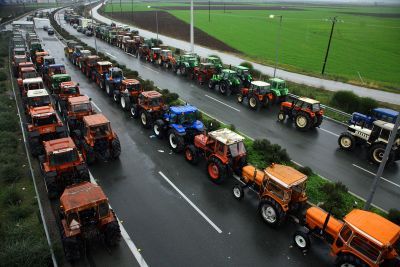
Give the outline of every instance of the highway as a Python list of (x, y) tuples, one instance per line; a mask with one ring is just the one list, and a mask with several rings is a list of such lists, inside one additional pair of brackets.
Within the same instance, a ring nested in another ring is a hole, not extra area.
[[(91, 97), (95, 107), (111, 121), (112, 128), (117, 132), (121, 142), (122, 152), (119, 160), (106, 163), (99, 163), (90, 167), (94, 180), (100, 184), (107, 195), (113, 208), (130, 238), (137, 248), (130, 252), (123, 241), (118, 250), (107, 253), (97, 249), (90, 257), (89, 266), (132, 266), (134, 261), (132, 254), (140, 252), (145, 262), (135, 262), (141, 266), (275, 266), (325, 266), (332, 265), (333, 261), (328, 255), (329, 251), (316, 240), (313, 249), (304, 255), (292, 246), (292, 235), (298, 226), (288, 221), (280, 230), (271, 229), (262, 222), (257, 213), (257, 197), (250, 192), (241, 203), (235, 200), (231, 192), (234, 181), (230, 181), (219, 187), (208, 180), (204, 165), (194, 167), (186, 163), (182, 155), (178, 155), (171, 152), (166, 142), (152, 137), (152, 132), (142, 128), (139, 122), (130, 117), (129, 113), (123, 113), (119, 107), (65, 59), (62, 42), (53, 36), (48, 36), (46, 32), (38, 30), (38, 34), (44, 43), (44, 48), (60, 63), (64, 63), (73, 80), (80, 83), (81, 91)], [(161, 74), (178, 85), (184, 82), (166, 73)], [(154, 79), (160, 76), (159, 71), (146, 66)], [(119, 55), (113, 49), (103, 46), (111, 54)], [(123, 55), (126, 61), (138, 62), (134, 59)], [(214, 105), (214, 109), (218, 110), (218, 106)], [(189, 88), (188, 92), (195, 91)]]
[[(332, 181), (342, 181), (354, 193), (363, 198), (368, 196), (373, 178), (373, 174), (378, 168), (368, 162), (364, 150), (359, 148), (351, 153), (340, 150), (337, 143), (338, 134), (346, 130), (344, 126), (325, 119), (320, 129), (305, 133), (297, 131), (294, 126), (289, 123), (280, 124), (276, 121), (277, 107), (254, 112), (244, 105), (237, 104), (234, 96), (228, 97), (221, 96), (216, 92), (211, 91), (206, 87), (200, 86), (171, 72), (141, 61), (117, 48), (97, 39), (97, 45), (99, 52), (103, 52), (133, 70), (137, 70), (142, 78), (152, 80), (159, 88), (167, 88), (174, 92), (178, 93), (183, 100), (194, 105), (214, 117), (226, 123), (235, 125), (237, 130), (252, 138), (267, 138), (272, 142), (280, 145), (288, 151), (294, 161), (300, 164), (311, 167), (314, 171)], [(396, 163), (385, 171), (374, 199), (373, 203), (384, 209), (399, 208), (400, 198), (400, 164)], [(94, 48), (94, 38), (85, 36), (74, 29), (61, 18), (62, 25), (66, 30)]]

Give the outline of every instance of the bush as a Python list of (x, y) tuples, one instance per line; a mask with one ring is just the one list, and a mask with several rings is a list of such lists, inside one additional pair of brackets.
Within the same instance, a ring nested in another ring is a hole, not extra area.
[(0, 175), (2, 180), (7, 183), (13, 183), (17, 181), (21, 178), (22, 178), (22, 173), (21, 168), (20, 168), (14, 164), (8, 164), (4, 166), (3, 166), (0, 171)]
[(266, 165), (269, 165), (273, 163), (278, 163), (282, 164), (290, 162), (290, 158), (286, 150), (281, 148), (282, 147), (277, 144), (271, 144), (270, 140), (265, 139), (261, 139), (263, 140), (256, 140), (253, 142), (253, 146), (254, 152), (259, 154), (263, 157), (262, 158)]
[(16, 117), (16, 115), (12, 115), (11, 113), (7, 112), (0, 112), (0, 129), (3, 131), (14, 132), (18, 129), (18, 125)]
[(208, 132), (209, 131), (214, 131), (220, 128), (221, 126), (220, 122), (214, 119), (206, 119), (208, 120), (203, 120), (203, 122)]
[(373, 109), (378, 107), (378, 102), (375, 100), (371, 98), (367, 97), (361, 97), (360, 100), (358, 113), (359, 112), (363, 114), (371, 114), (371, 113)]
[(309, 177), (310, 176), (314, 174), (314, 173), (311, 168), (307, 166), (302, 166), (304, 167), (297, 167), (296, 169), (300, 172), (304, 174)]
[(348, 213), (345, 198), (345, 194), (347, 194), (348, 190), (348, 189), (344, 184), (340, 182), (335, 182), (337, 183), (326, 183), (321, 186), (320, 191), (324, 193), (326, 196), (325, 200), (322, 206), (321, 207), (326, 210), (331, 212), (335, 217), (341, 218), (343, 217)]
[(181, 52), (180, 48), (176, 48), (175, 51), (175, 55), (180, 55), (181, 53)]
[(0, 71), (0, 81), (4, 81), (8, 79), (8, 78), (7, 74), (3, 71)]
[(14, 133), (1, 131), (0, 134), (0, 142), (1, 152), (5, 152), (8, 151), (14, 153), (14, 151), (17, 147), (18, 143), (18, 140), (15, 134)]
[(350, 91), (339, 91), (334, 93), (332, 98), (330, 102), (332, 106), (336, 107), (346, 112), (350, 113), (354, 112), (358, 110), (360, 105), (360, 99), (357, 95)]
[(229, 128), (231, 131), (235, 131), (236, 129), (235, 125), (234, 124), (230, 124), (229, 127)]
[(2, 199), (4, 204), (10, 206), (22, 204), (21, 203), (23, 199), (23, 196), (18, 192), (14, 186), (13, 186), (6, 189), (3, 195), (3, 199)]
[(388, 215), (388, 219), (394, 223), (398, 225), (400, 225), (400, 210), (394, 209), (390, 209)]
[(15, 221), (19, 221), (26, 218), (33, 213), (33, 208), (29, 206), (28, 206), (13, 205), (9, 207), (8, 211), (10, 215), (11, 220)]
[(243, 62), (239, 65), (242, 66), (249, 68), (249, 70), (254, 70), (254, 69), (253, 65), (249, 62)]
[(154, 82), (150, 80), (146, 79), (147, 80), (142, 81), (142, 87), (144, 91), (150, 91), (155, 89)]

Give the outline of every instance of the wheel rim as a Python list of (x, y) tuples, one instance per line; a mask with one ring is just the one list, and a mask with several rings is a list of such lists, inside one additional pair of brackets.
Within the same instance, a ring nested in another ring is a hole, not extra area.
[(279, 113), (278, 115), (278, 119), (282, 121), (284, 120), (284, 114), (283, 113)]
[(109, 95), (110, 91), (110, 88), (108, 84), (106, 86), (106, 91)]
[(383, 158), (384, 153), (384, 149), (380, 148), (378, 148), (374, 150), (373, 153), (373, 157), (376, 162), (381, 162)]
[(132, 116), (136, 116), (136, 111), (134, 107), (131, 107), (131, 114)]
[(117, 95), (115, 93), (113, 96), (115, 102), (119, 101), (118, 100)]
[(175, 149), (177, 146), (177, 144), (175, 134), (171, 133), (169, 137), (169, 140), (171, 147)]
[(239, 188), (237, 187), (236, 186), (233, 190), (233, 193), (236, 198), (240, 198), (241, 196), (241, 192)]
[(243, 99), (242, 95), (239, 95), (238, 98), (238, 102), (242, 102)]
[(142, 113), (141, 116), (141, 120), (143, 125), (147, 125), (147, 119), (145, 113)]
[(123, 97), (121, 97), (121, 101), (120, 104), (121, 102), (121, 106), (124, 110), (126, 106), (125, 98)]
[(256, 102), (255, 98), (250, 98), (250, 99), (249, 103), (252, 108), (254, 108), (256, 106)]
[(156, 123), (153, 128), (155, 134), (158, 136), (160, 135), (159, 127)]
[(62, 112), (61, 107), (61, 105), (59, 101), (58, 104), (58, 109), (60, 113)]
[(220, 91), (222, 94), (226, 93), (226, 89), (224, 84), (223, 83), (220, 87)]
[(305, 248), (306, 246), (306, 241), (304, 237), (300, 235), (296, 235), (295, 238), (296, 245), (301, 248)]
[(296, 123), (300, 128), (304, 128), (307, 124), (307, 118), (306, 120), (305, 116), (298, 116), (296, 119)]
[(271, 206), (267, 205), (263, 205), (262, 210), (262, 215), (264, 219), (265, 220), (270, 223), (275, 223), (276, 221), (276, 215), (275, 211)]
[(345, 148), (349, 148), (350, 147), (352, 143), (350, 138), (346, 136), (345, 136), (341, 138), (340, 141), (341, 146)]
[(343, 267), (355, 267), (355, 265), (348, 263), (344, 263), (339, 266)]
[(185, 153), (186, 159), (190, 161), (193, 160), (193, 156), (190, 150), (188, 148)]
[(210, 163), (208, 167), (208, 171), (211, 178), (214, 179), (218, 179), (219, 175), (219, 171), (218, 166), (214, 163)]

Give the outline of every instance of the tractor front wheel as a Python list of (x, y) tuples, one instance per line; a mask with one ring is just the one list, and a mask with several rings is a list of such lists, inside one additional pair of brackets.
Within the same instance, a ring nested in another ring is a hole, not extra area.
[(295, 118), (295, 124), (297, 129), (301, 131), (305, 131), (309, 130), (310, 126), (311, 119), (310, 119), (309, 115), (303, 112), (300, 112)]
[(284, 122), (286, 118), (286, 113), (283, 111), (281, 111), (279, 112), (277, 118), (278, 116), (278, 121), (280, 122)]
[(44, 174), (45, 178), (45, 186), (47, 191), (48, 197), (51, 200), (55, 199), (58, 197), (59, 193), (57, 189), (57, 187), (56, 183), (54, 179), (54, 177), (47, 177), (46, 173)]
[(244, 98), (243, 94), (238, 94), (237, 97), (237, 101), (238, 103), (242, 103)]
[(228, 83), (226, 82), (222, 82), (219, 86), (219, 90), (222, 95), (224, 95), (229, 96), (231, 93), (231, 91)]
[(112, 140), (111, 145), (111, 155), (113, 159), (117, 159), (120, 156), (121, 152), (121, 147), (120, 142), (118, 136), (117, 136)]
[(164, 134), (164, 123), (160, 118), (158, 121), (157, 119), (153, 126), (153, 132), (156, 137), (160, 139), (162, 139)]
[(259, 212), (264, 222), (273, 227), (277, 227), (282, 223), (284, 218), (285, 218), (285, 213), (279, 203), (272, 199), (261, 200), (259, 207)]
[(111, 222), (106, 225), (104, 234), (105, 242), (108, 246), (113, 247), (115, 247), (119, 242), (121, 238), (121, 233), (119, 225), (117, 221), (116, 220)]
[(84, 157), (87, 164), (90, 165), (94, 163), (96, 159), (95, 153), (93, 147), (90, 146), (86, 143), (84, 143)]
[(214, 89), (215, 87), (215, 85), (213, 81), (211, 79), (208, 84), (208, 88), (210, 89)]
[(258, 98), (254, 96), (250, 96), (248, 102), (249, 107), (254, 110), (258, 110), (260, 106), (260, 104)]
[(114, 90), (113, 93), (113, 99), (115, 103), (121, 102), (120, 101), (120, 95), (118, 90)]
[(67, 260), (67, 261), (71, 262), (79, 260), (81, 257), (81, 245), (80, 240), (75, 237), (63, 237), (62, 240), (65, 256)]
[(340, 254), (336, 260), (335, 263), (336, 266), (345, 267), (351, 266), (362, 267), (367, 267), (368, 265), (360, 259), (357, 257), (351, 254)]
[(212, 181), (217, 184), (221, 184), (225, 179), (227, 175), (227, 169), (225, 165), (218, 159), (214, 157), (213, 157), (208, 161), (207, 166), (208, 175), (211, 180)]
[(344, 150), (350, 151), (354, 149), (356, 145), (356, 141), (354, 136), (347, 132), (344, 132), (339, 136), (338, 141), (339, 147)]
[(240, 200), (244, 197), (244, 192), (243, 187), (239, 184), (235, 184), (233, 188), (232, 187), (232, 192), (235, 199)]
[(198, 163), (200, 158), (199, 159), (199, 154), (197, 148), (193, 145), (188, 145), (185, 149), (185, 160), (194, 165)]
[(174, 152), (178, 153), (182, 151), (184, 148), (184, 138), (175, 131), (176, 130), (171, 129), (168, 133), (168, 138), (170, 146)]
[(125, 110), (129, 110), (130, 102), (130, 98), (127, 96), (121, 96), (120, 99), (120, 104), (122, 109)]
[(299, 231), (301, 230), (298, 231), (297, 230), (293, 236), (293, 239), (294, 243), (299, 249), (303, 251), (308, 249), (309, 248), (311, 244), (309, 235), (303, 231)]
[(133, 118), (138, 118), (139, 114), (139, 110), (137, 109), (139, 109), (137, 104), (133, 104), (130, 109), (130, 112)]
[[(368, 155), (369, 153), (369, 159), (375, 164), (379, 164), (382, 162), (384, 153), (386, 148), (386, 145), (382, 143), (375, 143), (377, 144), (373, 144), (369, 150)], [(394, 154), (392, 150), (389, 154), (388, 161), (387, 159), (387, 164), (391, 164), (394, 158)]]
[(83, 169), (78, 172), (79, 178), (79, 182), (87, 181), (90, 182), (90, 175), (87, 167)]
[(149, 113), (145, 110), (140, 112), (140, 117), (142, 125), (145, 128), (149, 128), (151, 124), (151, 117)]
[(107, 81), (106, 85), (106, 89), (105, 87), (107, 95), (111, 97), (113, 95), (114, 89), (113, 91), (113, 86), (109, 83)]

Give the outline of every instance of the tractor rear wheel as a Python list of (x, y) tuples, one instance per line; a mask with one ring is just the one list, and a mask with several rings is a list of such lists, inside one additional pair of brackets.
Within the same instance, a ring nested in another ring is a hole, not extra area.
[(106, 86), (105, 87), (107, 95), (111, 97), (113, 95), (114, 89), (113, 91), (113, 86), (108, 82), (106, 82)]
[(308, 249), (310, 247), (311, 243), (309, 235), (303, 231), (302, 231), (299, 230), (294, 233), (293, 238), (294, 243), (299, 249), (303, 251)]
[(143, 127), (145, 128), (149, 128), (151, 124), (151, 117), (149, 113), (146, 111), (144, 110), (140, 112), (140, 119)]
[(133, 118), (138, 118), (139, 114), (139, 110), (137, 109), (139, 109), (137, 104), (133, 104), (130, 109), (130, 112)]
[(120, 156), (121, 152), (121, 147), (120, 142), (118, 136), (116, 136), (111, 142), (111, 157), (114, 159), (118, 158)]
[(278, 114), (277, 118), (278, 116), (278, 121), (280, 122), (284, 122), (286, 118), (286, 114), (285, 112), (281, 110), (281, 112), (280, 110)]
[(199, 158), (199, 153), (197, 149), (194, 145), (188, 145), (185, 149), (185, 157), (186, 161), (187, 161), (192, 164), (195, 165), (199, 162), (200, 156)]
[(29, 146), (31, 151), (32, 156), (36, 157), (40, 155), (42, 151), (42, 149), (39, 141), (35, 139), (36, 140), (32, 140), (29, 142)]
[(81, 245), (80, 240), (75, 237), (67, 237), (63, 236), (62, 240), (64, 252), (66, 257), (67, 261), (71, 262), (79, 260), (81, 257)]
[(121, 238), (121, 233), (119, 225), (117, 221), (116, 220), (107, 224), (105, 228), (104, 234), (105, 242), (108, 246), (113, 247), (115, 247), (119, 242)]
[(118, 90), (114, 90), (113, 93), (113, 99), (115, 103), (121, 102), (120, 101), (120, 95)]
[(273, 227), (278, 227), (283, 221), (285, 217), (285, 213), (279, 203), (272, 199), (265, 199), (260, 202), (259, 207), (259, 212), (264, 222)]
[(96, 159), (95, 153), (93, 147), (90, 146), (84, 141), (83, 140), (84, 144), (83, 143), (84, 151), (84, 157), (87, 164), (90, 165), (94, 163)]
[(172, 129), (168, 131), (168, 136), (169, 144), (173, 151), (177, 153), (181, 152), (184, 148), (184, 144), (185, 144), (183, 136), (179, 135), (174, 129)]
[(208, 175), (211, 180), (212, 181), (217, 184), (221, 184), (225, 179), (227, 175), (227, 169), (225, 165), (218, 159), (215, 157), (210, 157), (212, 158), (208, 161), (207, 166)]
[(344, 150), (350, 151), (354, 149), (356, 145), (356, 141), (354, 136), (347, 132), (344, 132), (339, 136), (338, 141), (339, 147)]
[(54, 179), (54, 177), (48, 177), (46, 173), (44, 173), (45, 185), (47, 191), (48, 197), (51, 200), (55, 199), (58, 197), (59, 193), (57, 189), (57, 187), (56, 183)]
[(351, 254), (340, 254), (336, 260), (335, 263), (336, 266), (344, 267), (348, 267), (352, 266), (357, 267), (367, 267), (368, 265), (363, 261), (357, 257)]
[(81, 170), (80, 169), (78, 173), (79, 177), (79, 182), (87, 181), (90, 182), (90, 175), (87, 167)]
[(153, 126), (153, 132), (156, 137), (160, 139), (162, 139), (164, 135), (164, 122), (160, 119), (156, 120), (156, 121)]
[(211, 79), (208, 84), (208, 88), (210, 89), (214, 89), (215, 88), (215, 84)]
[(301, 131), (305, 131), (309, 130), (311, 122), (311, 119), (307, 113), (303, 112), (299, 112), (295, 117), (295, 124), (297, 129)]
[(238, 103), (242, 103), (244, 98), (243, 94), (238, 94), (237, 97), (237, 101)]
[(220, 83), (219, 88), (220, 93), (223, 95), (229, 96), (231, 93), (231, 91), (229, 85), (225, 80), (224, 82)]
[(254, 110), (258, 110), (260, 106), (260, 102), (259, 102), (258, 98), (253, 95), (249, 97), (248, 102), (249, 107)]
[[(371, 146), (368, 152), (369, 158), (374, 164), (379, 164), (382, 162), (384, 153), (386, 148), (386, 145), (382, 143), (376, 143)], [(394, 159), (394, 154), (392, 150), (389, 154), (388, 161), (387, 159), (387, 164), (391, 164), (392, 163)]]
[(187, 70), (185, 66), (181, 66), (180, 69), (180, 74), (186, 76), (187, 74)]
[(121, 96), (120, 99), (120, 104), (122, 109), (125, 110), (129, 110), (130, 104), (130, 98), (127, 96)]
[(243, 188), (241, 184), (235, 184), (233, 188), (232, 187), (232, 192), (235, 199), (240, 200), (244, 197), (244, 192)]

